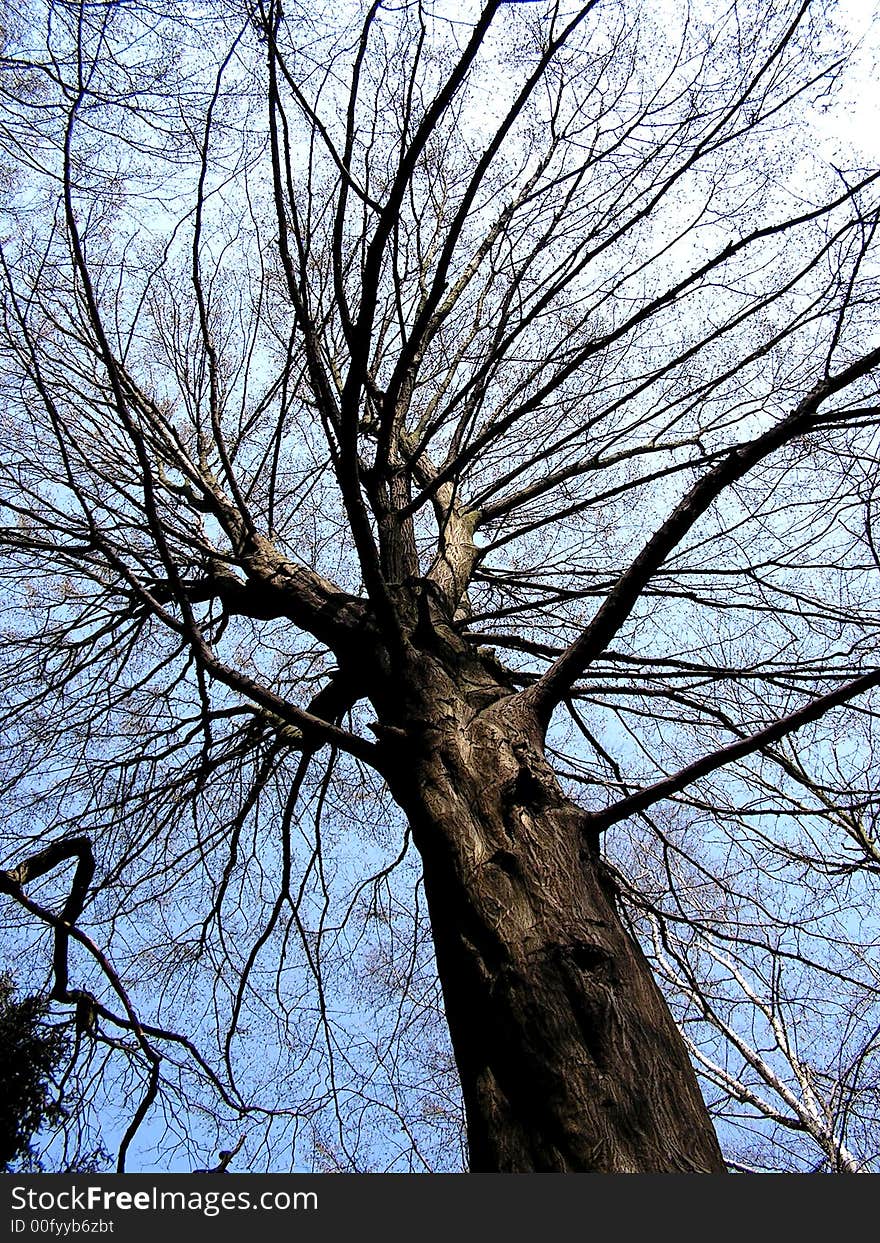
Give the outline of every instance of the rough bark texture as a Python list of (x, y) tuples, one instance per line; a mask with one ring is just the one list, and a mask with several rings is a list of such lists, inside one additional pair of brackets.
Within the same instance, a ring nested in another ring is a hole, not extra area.
[(416, 650), (396, 697), (397, 721), (408, 739), (387, 773), (393, 793), (407, 812), (422, 859), (440, 978), (466, 1106), (471, 1167), (474, 1172), (723, 1172), (725, 1165), (681, 1037), (639, 948), (627, 934), (616, 912), (612, 885), (586, 830), (587, 816), (565, 797), (543, 755), (540, 727), (515, 696), (491, 679), (485, 662), (447, 646), (442, 655)]

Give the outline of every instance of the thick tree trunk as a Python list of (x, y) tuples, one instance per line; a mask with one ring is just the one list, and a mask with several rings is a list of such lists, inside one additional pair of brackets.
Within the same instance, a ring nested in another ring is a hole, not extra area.
[(585, 832), (586, 816), (564, 796), (544, 757), (537, 728), (509, 697), (474, 711), (474, 693), (455, 693), (447, 677), (437, 678), (422, 664), (420, 710), (408, 715), (406, 758), (388, 775), (393, 791), (408, 815), (422, 859), (439, 972), (466, 1108), (471, 1167), (473, 1172), (724, 1172), (724, 1162), (682, 1040), (643, 955), (621, 925), (608, 876)]

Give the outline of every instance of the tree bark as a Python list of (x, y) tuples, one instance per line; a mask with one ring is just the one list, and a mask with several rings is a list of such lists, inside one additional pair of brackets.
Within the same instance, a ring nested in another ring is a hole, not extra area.
[(464, 1096), (471, 1172), (725, 1172), (724, 1160), (681, 1037), (640, 950), (621, 924), (609, 875), (587, 833), (588, 817), (564, 795), (543, 754), (540, 726), (518, 698), (498, 686), (490, 689), (482, 661), (455, 672), (421, 652), (405, 678), (403, 725), (407, 741), (387, 772), (390, 788), (408, 816), (422, 860), (440, 980)]

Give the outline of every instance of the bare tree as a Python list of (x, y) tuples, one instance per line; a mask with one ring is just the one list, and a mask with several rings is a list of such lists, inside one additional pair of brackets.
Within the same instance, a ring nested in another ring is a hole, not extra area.
[(874, 493), (877, 479), (876, 176), (853, 158), (823, 167), (808, 128), (847, 70), (838, 35), (811, 2), (651, 11), (624, 1), (342, 6), (332, 17), (276, 0), (196, 6), (50, 0), (8, 12), (3, 62), (5, 217), (3, 480), (5, 909), (21, 945), (48, 936), (47, 987), (77, 1030), (72, 1075), (83, 1131), (128, 1093), (116, 1142), (120, 1170), (145, 1123), (164, 1162), (197, 1148), (203, 1168), (310, 1161), (326, 1168), (456, 1168), (462, 1101), (472, 1171), (722, 1171), (727, 1168), (870, 1169), (877, 1158), (878, 984), (871, 892), (878, 868), (873, 754), (878, 604)]

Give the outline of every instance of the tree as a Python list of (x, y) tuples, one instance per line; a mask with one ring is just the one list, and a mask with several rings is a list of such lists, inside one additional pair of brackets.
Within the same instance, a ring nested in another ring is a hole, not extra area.
[(32, 1156), (31, 1138), (45, 1125), (55, 1122), (62, 1116), (59, 1103), (53, 1096), (49, 1084), (65, 1053), (66, 1039), (58, 1027), (41, 1028), (46, 1006), (41, 998), (33, 996), (16, 1001), (13, 979), (5, 972), (0, 975), (0, 1081), (0, 1168), (8, 1173), (13, 1165)]
[[(24, 936), (53, 931), (53, 1000), (78, 1009), (90, 1103), (102, 1072), (140, 1090), (118, 1142), (119, 1164), (161, 1098), (174, 1156), (199, 1118), (201, 1150), (245, 1127), (252, 1163), (282, 1135), (331, 1167), (440, 1165), (458, 1116), (426, 939), (428, 925), (466, 1122), (472, 1171), (719, 1171), (773, 1164), (857, 1171), (876, 1161), (878, 1000), (867, 895), (878, 869), (873, 764), (878, 561), (874, 537), (877, 427), (876, 173), (849, 156), (823, 167), (809, 121), (846, 78), (837, 32), (810, 1), (653, 14), (629, 3), (342, 6), (331, 17), (275, 0), (197, 6), (55, 0), (9, 19), (6, 83), (4, 543), (8, 556), (4, 709), (9, 868), (2, 883)], [(745, 1142), (730, 1129), (739, 1114), (758, 1132)]]

